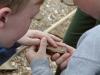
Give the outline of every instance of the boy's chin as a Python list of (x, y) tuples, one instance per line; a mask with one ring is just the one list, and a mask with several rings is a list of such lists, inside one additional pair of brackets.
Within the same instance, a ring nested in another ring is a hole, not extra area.
[(9, 44), (0, 44), (0, 47), (9, 48), (11, 48), (14, 44), (15, 43), (11, 43)]

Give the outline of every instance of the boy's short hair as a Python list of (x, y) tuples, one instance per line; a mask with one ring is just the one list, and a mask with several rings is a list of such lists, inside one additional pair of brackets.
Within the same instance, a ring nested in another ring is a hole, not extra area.
[(11, 8), (13, 13), (17, 12), (18, 9), (20, 9), (20, 7), (24, 6), (31, 0), (0, 0), (0, 6), (3, 7), (7, 7)]

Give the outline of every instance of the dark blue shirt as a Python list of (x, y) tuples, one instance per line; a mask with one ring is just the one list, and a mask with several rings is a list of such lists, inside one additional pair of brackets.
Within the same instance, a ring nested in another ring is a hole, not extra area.
[(16, 43), (10, 48), (6, 48), (0, 47), (0, 65), (7, 61), (11, 56), (12, 58), (12, 55), (16, 53), (16, 48), (20, 46), (20, 44)]

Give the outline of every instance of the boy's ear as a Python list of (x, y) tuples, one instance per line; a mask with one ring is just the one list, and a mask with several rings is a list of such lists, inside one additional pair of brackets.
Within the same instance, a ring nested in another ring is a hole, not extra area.
[(7, 7), (4, 7), (0, 9), (0, 29), (4, 27), (6, 22), (7, 22), (8, 17), (11, 13), (11, 9)]

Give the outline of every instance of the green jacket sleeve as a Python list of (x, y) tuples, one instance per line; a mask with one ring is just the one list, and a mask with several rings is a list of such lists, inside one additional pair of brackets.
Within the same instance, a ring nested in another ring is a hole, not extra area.
[(86, 14), (83, 12), (78, 8), (78, 10), (77, 10), (75, 15), (74, 18), (73, 18), (71, 23), (67, 31), (66, 32), (64, 39), (64, 43), (68, 44), (74, 47), (76, 47), (76, 45), (78, 41), (78, 40), (82, 34), (86, 31), (90, 29), (96, 25), (96, 20), (90, 16)]

